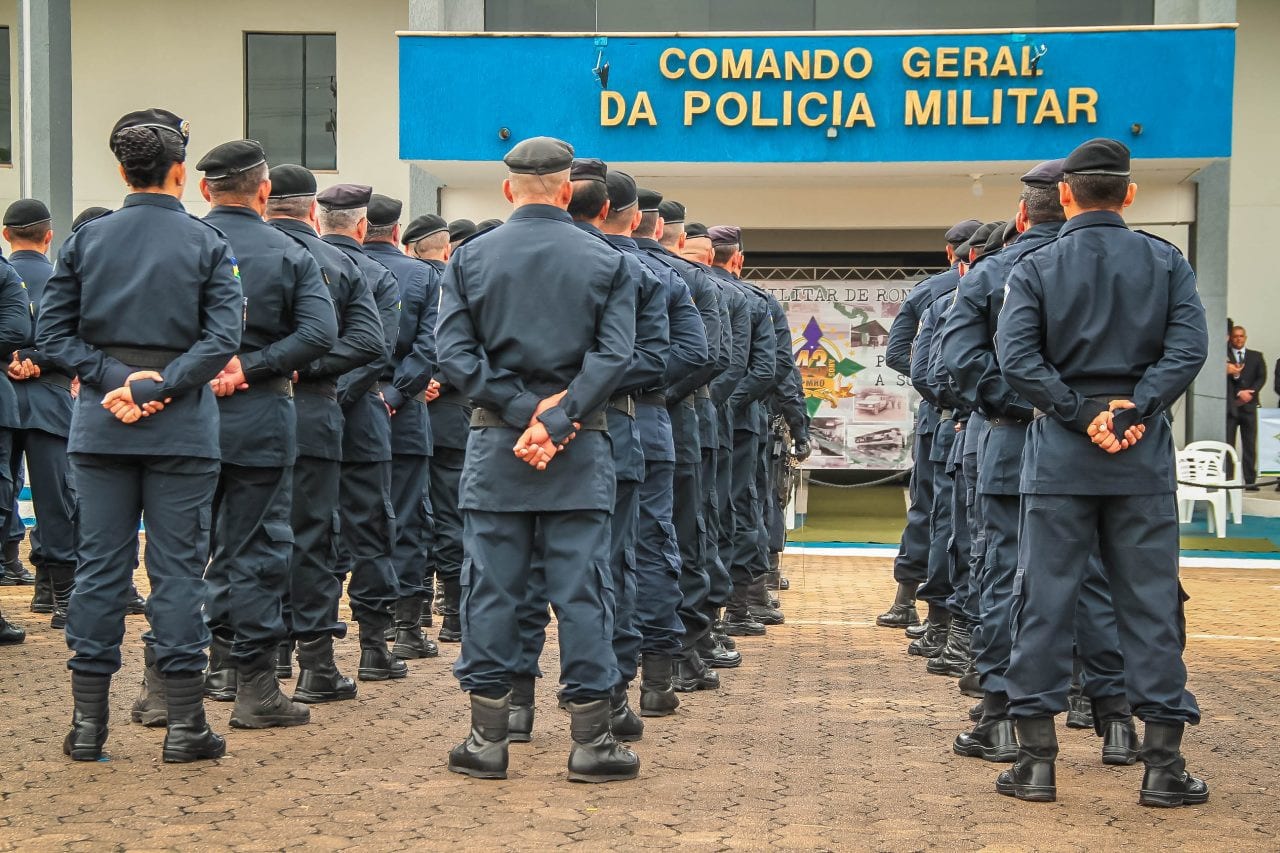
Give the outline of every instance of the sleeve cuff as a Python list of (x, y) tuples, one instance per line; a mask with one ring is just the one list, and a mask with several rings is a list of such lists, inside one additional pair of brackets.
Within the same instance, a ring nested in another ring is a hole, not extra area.
[(558, 405), (549, 409), (538, 416), (538, 420), (545, 426), (552, 440), (558, 444), (564, 442), (575, 430), (572, 422), (563, 408)]
[(164, 396), (163, 384), (151, 379), (138, 379), (130, 383), (130, 391), (135, 405), (140, 406), (150, 402), (155, 402)]
[(266, 367), (265, 360), (259, 351), (239, 355), (241, 370), (247, 381), (251, 383), (271, 374)]
[(400, 409), (403, 405), (405, 401), (405, 397), (393, 386), (387, 385), (382, 388), (382, 395), (384, 400), (389, 407), (394, 410)]
[(108, 359), (108, 364), (104, 369), (102, 386), (105, 391), (115, 390), (124, 386), (127, 379), (134, 371), (126, 365), (112, 359)]
[(523, 430), (529, 427), (540, 400), (536, 395), (530, 392), (524, 392), (513, 398), (503, 409), (503, 418), (512, 427)]
[(1082, 433), (1086, 433), (1089, 426), (1099, 414), (1107, 410), (1107, 401), (1090, 398), (1084, 398), (1081, 402), (1077, 415), (1070, 425)]

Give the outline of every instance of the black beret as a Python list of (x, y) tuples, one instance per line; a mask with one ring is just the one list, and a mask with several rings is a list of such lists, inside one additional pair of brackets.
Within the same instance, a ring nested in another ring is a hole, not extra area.
[(686, 239), (709, 238), (708, 228), (703, 224), (699, 222), (685, 222), (685, 231)]
[(402, 244), (408, 245), (436, 233), (449, 231), (448, 225), (442, 217), (434, 214), (426, 214), (413, 219), (403, 232), (401, 239)]
[(294, 164), (281, 164), (270, 169), (269, 176), (272, 185), (270, 197), (274, 199), (313, 196), (317, 194), (317, 185), (314, 173), (302, 166)]
[(227, 142), (217, 146), (207, 153), (196, 165), (197, 170), (204, 172), (206, 179), (215, 180), (232, 177), (267, 163), (265, 152), (260, 143), (255, 140), (246, 139)]
[(994, 226), (990, 232), (986, 241), (981, 250), (984, 254), (997, 251), (1005, 245), (1004, 233), (1006, 224), (1005, 222), (990, 223)]
[(975, 219), (970, 219), (956, 224), (945, 233), (945, 241), (953, 246), (957, 246), (969, 240), (982, 223)]
[(1034, 167), (1021, 177), (1021, 182), (1030, 186), (1044, 188), (1055, 187), (1063, 177), (1064, 159), (1059, 158), (1041, 163)]
[(350, 183), (345, 183), (332, 186), (324, 190), (317, 195), (317, 200), (325, 210), (336, 210), (368, 208), (372, 194), (372, 188), (368, 186)]
[(998, 223), (988, 223), (980, 225), (968, 239), (956, 251), (963, 258), (967, 258), (969, 252), (975, 249), (981, 252), (985, 245), (988, 238), (994, 229), (1003, 227), (1003, 222)]
[(550, 137), (541, 136), (524, 140), (516, 144), (504, 158), (504, 162), (512, 174), (544, 175), (568, 170), (571, 166), (574, 154), (572, 146), (561, 140)]
[(51, 220), (51, 215), (46, 205), (38, 199), (26, 198), (14, 202), (6, 210), (3, 217), (3, 226), (8, 227), (22, 228)]
[(596, 181), (605, 184), (607, 171), (607, 165), (601, 160), (594, 158), (574, 158), (570, 168), (570, 180), (575, 181)]
[(148, 127), (169, 130), (181, 136), (184, 146), (189, 139), (189, 123), (170, 111), (158, 108), (151, 108), (131, 112), (120, 118), (113, 127), (111, 133), (111, 139), (121, 130), (134, 127)]
[(91, 221), (111, 213), (112, 209), (98, 206), (91, 206), (81, 211), (75, 218), (72, 223), (71, 229), (73, 232), (79, 229), (83, 225)]
[(466, 219), (459, 219), (453, 221), (448, 224), (448, 229), (450, 233), (450, 241), (455, 242), (463, 240), (477, 233), (477, 226), (473, 221)]
[(1069, 154), (1064, 163), (1064, 173), (1069, 174), (1087, 174), (1126, 177), (1130, 177), (1130, 149), (1118, 140), (1103, 138), (1095, 138), (1082, 143)]
[(741, 247), (742, 243), (741, 236), (741, 228), (737, 226), (725, 225), (727, 226), (713, 226), (708, 229), (708, 235), (711, 239), (713, 245), (736, 245)]
[(477, 233), (484, 233), (505, 223), (503, 220), (495, 218), (490, 218), (477, 223), (476, 228)]
[(1017, 227), (1016, 219), (1007, 222), (1002, 233), (1002, 243), (1007, 244), (1016, 239), (1019, 234)]
[(367, 217), (370, 225), (374, 227), (395, 225), (399, 221), (403, 207), (401, 201), (382, 194), (372, 194), (369, 199)]
[(610, 205), (612, 211), (624, 211), (638, 202), (637, 190), (634, 179), (628, 174), (620, 171), (610, 170), (606, 177), (606, 184)]
[(661, 203), (658, 209), (661, 217), (667, 224), (679, 224), (685, 221), (686, 212), (685, 207), (680, 203), (675, 201), (667, 200)]
[(660, 207), (663, 197), (662, 193), (651, 189), (641, 188), (637, 188), (637, 196), (640, 210), (645, 213), (656, 212), (660, 212)]

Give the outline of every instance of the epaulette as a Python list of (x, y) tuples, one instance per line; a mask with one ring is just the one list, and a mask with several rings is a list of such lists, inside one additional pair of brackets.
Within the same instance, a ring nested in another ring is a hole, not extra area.
[(1167, 245), (1173, 248), (1174, 251), (1181, 255), (1183, 254), (1182, 250), (1175, 244), (1168, 240), (1152, 233), (1139, 229), (1133, 229), (1134, 233), (1139, 234), (1150, 239)]
[[(221, 239), (229, 241), (224, 232), (223, 232), (215, 225), (214, 225), (203, 218), (187, 212), (187, 215), (192, 219), (213, 230)], [(92, 223), (86, 223), (87, 225)]]

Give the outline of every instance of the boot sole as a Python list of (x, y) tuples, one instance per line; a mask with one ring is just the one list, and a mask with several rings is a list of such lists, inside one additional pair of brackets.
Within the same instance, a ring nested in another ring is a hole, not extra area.
[(451, 763), (447, 766), (449, 771), (474, 778), (481, 779), (495, 779), (500, 780), (509, 778), (505, 770), (499, 771), (489, 771), (463, 767)]
[[(522, 733), (508, 732), (508, 741), (512, 743), (530, 743), (532, 739), (531, 733)], [(466, 771), (458, 770), (454, 772), (464, 772)]]
[(206, 699), (218, 702), (234, 702), (236, 697), (236, 692), (217, 691), (213, 692), (207, 690), (204, 695)]
[(202, 760), (211, 760), (220, 759), (226, 755), (225, 745), (215, 752), (201, 752), (195, 753), (185, 752), (163, 751), (162, 756), (164, 763), (191, 763)]
[(360, 669), (358, 672), (358, 679), (362, 681), (380, 681), (395, 680), (407, 678), (408, 672), (397, 673), (386, 670), (370, 670)]
[(461, 639), (461, 635), (447, 635), (442, 632), (437, 638), (437, 642), (444, 643), (460, 643)]
[(402, 646), (393, 646), (392, 651), (393, 656), (402, 660), (423, 659), (438, 657), (439, 651), (424, 651), (413, 649), (409, 649)]
[(100, 749), (88, 749), (76, 748), (68, 749), (64, 748), (64, 754), (68, 756), (74, 761), (89, 762), (96, 762), (103, 759), (105, 753)]
[(996, 787), (998, 793), (1007, 796), (1015, 797), (1023, 801), (1036, 802), (1056, 802), (1056, 788), (1050, 788), (1042, 786), (1004, 785), (997, 780)]
[(878, 627), (890, 628), (904, 630), (919, 624), (919, 622), (884, 621), (878, 616), (874, 624)]
[(131, 720), (146, 727), (167, 727), (167, 712), (163, 711), (131, 711)]
[(953, 752), (959, 756), (976, 758), (993, 763), (1013, 763), (1017, 757), (1017, 746), (996, 748), (980, 746), (966, 749), (953, 742)]
[(1104, 749), (1102, 753), (1102, 761), (1104, 765), (1117, 766), (1130, 766), (1136, 763), (1138, 759), (1137, 752), (1126, 750), (1115, 750), (1109, 751)]
[(714, 660), (706, 658), (702, 658), (705, 665), (712, 668), (723, 669), (732, 669), (741, 666), (741, 659), (731, 661)]
[(914, 647), (909, 645), (906, 652), (910, 655), (932, 659), (940, 655), (942, 650), (940, 646), (936, 649)]
[(635, 772), (626, 774), (605, 774), (599, 775), (578, 773), (571, 771), (568, 774), (569, 781), (581, 783), (604, 783), (618, 781), (627, 781), (632, 780), (638, 777), (638, 768)]
[(42, 605), (36, 605), (29, 608), (31, 613), (46, 615), (50, 615), (54, 612), (52, 606)]
[(614, 739), (619, 742), (630, 743), (641, 741), (643, 737), (643, 733), (635, 734), (621, 734), (614, 733)]
[(984, 697), (984, 693), (981, 689), (973, 690), (959, 689), (961, 694), (969, 698), (981, 699)]
[[(938, 668), (926, 665), (926, 671), (932, 675), (958, 679), (963, 677), (964, 672), (958, 672), (954, 669), (949, 668), (945, 669)], [(938, 658), (929, 658), (930, 661), (934, 661)]]
[(357, 697), (357, 693), (354, 692), (350, 694), (328, 693), (323, 694), (300, 691), (295, 691), (292, 697), (292, 701), (307, 704), (319, 704), (332, 702), (352, 700)]
[(1206, 803), (1209, 798), (1208, 792), (1202, 795), (1198, 795), (1174, 793), (1151, 791), (1144, 789), (1140, 791), (1139, 805), (1150, 807), (1165, 808), (1179, 807), (1185, 805), (1198, 805)]
[(310, 722), (310, 717), (300, 718), (295, 716), (274, 715), (270, 716), (258, 716), (243, 718), (233, 716), (230, 720), (230, 724), (233, 728), (246, 729), (262, 729), (280, 727), (291, 727), (305, 725)]

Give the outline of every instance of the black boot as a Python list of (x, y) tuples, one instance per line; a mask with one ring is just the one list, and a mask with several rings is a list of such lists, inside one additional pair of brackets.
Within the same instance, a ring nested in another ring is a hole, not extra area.
[(673, 658), (669, 655), (646, 653), (642, 655), (640, 702), (640, 711), (642, 716), (649, 717), (667, 716), (673, 714), (680, 704), (672, 685)]
[(299, 670), (298, 678), (293, 696), (293, 702), (312, 704), (355, 699), (358, 691), (355, 682), (338, 671), (334, 658), (332, 634), (325, 634), (319, 637), (299, 640), (297, 645)]
[(984, 707), (983, 702), (979, 702), (969, 708), (968, 716), (971, 721), (976, 723), (982, 718), (984, 711)]
[(54, 607), (49, 626), (54, 629), (64, 629), (66, 625), (67, 610), (70, 598), (74, 588), (75, 565), (70, 563), (48, 563), (47, 567), (53, 592)]
[(227, 702), (236, 700), (236, 672), (230, 656), (232, 638), (214, 631), (209, 650), (209, 662), (205, 677), (205, 695), (213, 701)]
[(460, 593), (460, 583), (458, 578), (448, 579), (442, 578), (440, 582), (441, 588), (441, 609), (442, 625), (438, 635), (438, 642), (445, 643), (457, 643), (461, 641), (462, 635), (459, 611)]
[(728, 635), (723, 621), (720, 617), (718, 609), (711, 624), (711, 632), (717, 643), (724, 648), (730, 651), (736, 651), (736, 641)]
[(1056, 800), (1055, 768), (1054, 764), (1058, 750), (1053, 716), (1019, 718), (1016, 722), (1016, 731), (1019, 744), (1016, 761), (1013, 767), (1000, 773), (995, 784), (998, 793), (1027, 801), (1052, 802)]
[(20, 644), (25, 641), (26, 633), (23, 629), (9, 622), (0, 613), (0, 645), (11, 645)]
[(1077, 729), (1094, 729), (1094, 719), (1091, 699), (1081, 694), (1068, 694), (1068, 710), (1065, 723), (1068, 728)]
[(359, 623), (359, 640), (361, 652), (358, 668), (358, 679), (366, 681), (382, 681), (392, 679), (399, 679), (407, 677), (408, 669), (403, 660), (396, 657), (389, 651), (380, 626), (366, 623)]
[(275, 674), (278, 679), (289, 679), (293, 678), (292, 660), (294, 649), (294, 642), (291, 640), (286, 640), (278, 645), (274, 664)]
[(436, 643), (424, 635), (419, 623), (424, 601), (423, 596), (413, 596), (399, 599), (396, 604), (395, 613), (395, 636), (392, 654), (401, 660), (409, 659), (433, 658), (440, 654)]
[(140, 594), (135, 585), (131, 584), (130, 591), (126, 606), (126, 615), (145, 615), (146, 601)]
[(154, 647), (147, 643), (144, 647), (144, 676), (140, 692), (132, 707), (131, 714), (132, 721), (148, 727), (159, 727), (167, 725), (167, 699), (164, 680), (157, 668)]
[(790, 587), (789, 580), (781, 574), (781, 553), (777, 552), (770, 552), (769, 557), (770, 570), (765, 574), (766, 582), (766, 587), (771, 590), (782, 591), (787, 591)]
[(486, 698), (473, 693), (470, 697), (471, 711), (471, 731), (467, 738), (450, 751), (448, 767), (450, 771), (484, 779), (507, 779), (508, 757), (508, 726), (510, 693), (498, 698)]
[(534, 720), (534, 699), (535, 679), (533, 675), (513, 674), (509, 706), (508, 737), (511, 742), (522, 743), (530, 742)]
[(707, 666), (693, 649), (675, 658), (672, 680), (672, 687), (679, 692), (691, 692), (701, 690), (714, 690), (719, 688), (720, 682), (718, 674)]
[(433, 626), (433, 615), (434, 611), (432, 599), (424, 596), (421, 601), (418, 625), (421, 628), (428, 628)]
[(957, 616), (952, 619), (945, 644), (939, 655), (928, 660), (926, 668), (929, 673), (955, 678), (960, 678), (967, 672), (972, 662), (971, 651), (971, 623), (965, 618)]
[(1147, 722), (1140, 756), (1146, 767), (1140, 791), (1139, 804), (1144, 806), (1167, 807), (1202, 804), (1208, 801), (1209, 791), (1205, 782), (1187, 773), (1185, 767), (1185, 760), (1180, 750), (1184, 727), (1184, 723), (1163, 723)]
[(40, 566), (36, 566), (35, 581), (30, 609), (32, 613), (51, 614), (54, 610), (54, 604), (52, 586), (48, 571)]
[(910, 655), (932, 658), (940, 655), (945, 645), (951, 621), (950, 613), (946, 608), (933, 604), (929, 604), (929, 616), (925, 624), (926, 629), (922, 636), (910, 643), (907, 650)]
[(765, 583), (764, 575), (754, 579), (748, 587), (748, 603), (747, 612), (752, 619), (764, 625), (782, 625), (785, 621), (784, 615), (778, 607), (777, 602), (771, 599)]
[(979, 676), (972, 662), (968, 669), (958, 682), (958, 689), (961, 694), (973, 698), (983, 698), (985, 692), (981, 689)]
[(167, 715), (168, 725), (162, 752), (163, 761), (167, 763), (187, 763), (199, 760), (221, 758), (226, 752), (225, 740), (211, 730), (207, 722), (203, 704), (205, 677), (201, 672), (164, 675), (168, 709)]
[(3, 578), (0, 582), (1, 586), (33, 585), (35, 581), (34, 577), (21, 562), (19, 555), (20, 539), (8, 539), (3, 546)]
[(717, 643), (713, 634), (709, 630), (696, 640), (693, 647), (697, 654), (707, 666), (714, 668), (736, 668), (741, 664), (742, 656), (739, 652), (727, 649)]
[(568, 707), (572, 716), (571, 723), (572, 748), (568, 760), (568, 777), (571, 781), (592, 783), (635, 779), (639, 771), (639, 759), (631, 750), (619, 744), (610, 730), (610, 700), (600, 699), (586, 702), (569, 702)]
[(1136, 763), (1138, 756), (1138, 740), (1130, 706), (1125, 695), (1098, 697), (1093, 700), (1093, 710), (1095, 733), (1103, 738), (1102, 757), (1103, 764), (1124, 766)]
[(77, 761), (97, 761), (103, 756), (102, 749), (108, 737), (110, 675), (92, 675), (72, 671), (71, 677), (74, 706), (72, 726), (64, 741), (63, 748), (64, 754)]
[(1015, 735), (1013, 722), (1008, 716), (1008, 696), (1003, 693), (990, 693), (985, 695), (982, 703), (983, 715), (971, 731), (958, 735), (953, 744), (953, 750), (956, 754), (968, 757), (977, 757), (987, 761), (1005, 763), (1014, 761), (1017, 756), (1018, 743)]
[(875, 622), (877, 626), (903, 629), (908, 628), (919, 623), (919, 618), (915, 603), (915, 597), (918, 585), (914, 583), (900, 582), (892, 605), (889, 610), (876, 618)]
[(615, 739), (621, 742), (633, 742), (642, 739), (644, 728), (644, 723), (629, 706), (627, 685), (617, 685), (611, 693), (610, 706), (610, 729)]
[(238, 689), (230, 721), (231, 726), (237, 728), (257, 729), (306, 725), (310, 720), (310, 712), (306, 705), (293, 702), (281, 692), (276, 674), (276, 656), (274, 649), (249, 660), (237, 662), (237, 675)]
[(733, 636), (764, 636), (766, 632), (765, 625), (753, 618), (749, 611), (749, 602), (748, 588), (746, 584), (735, 584), (730, 600), (725, 610), (724, 627), (726, 634)]

